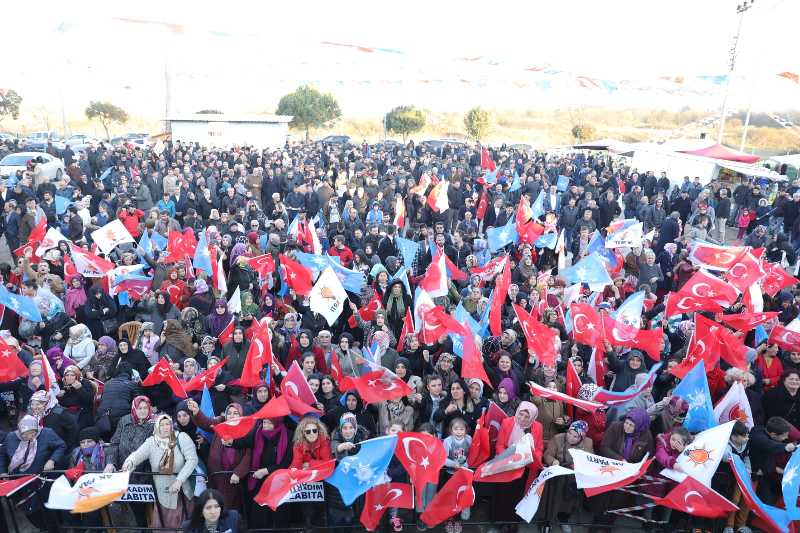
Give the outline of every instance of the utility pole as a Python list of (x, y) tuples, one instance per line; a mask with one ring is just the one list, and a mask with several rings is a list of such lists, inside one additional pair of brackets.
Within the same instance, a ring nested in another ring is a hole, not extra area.
[(723, 139), (728, 105), (728, 100), (731, 82), (735, 69), (735, 65), (738, 43), (740, 38), (744, 15), (753, 5), (755, 0), (746, 0), (743, 4), (737, 5), (737, 14), (739, 14), (738, 26), (730, 52), (729, 71), (726, 83), (726, 87), (723, 101), (719, 132), (717, 141), (720, 145)]

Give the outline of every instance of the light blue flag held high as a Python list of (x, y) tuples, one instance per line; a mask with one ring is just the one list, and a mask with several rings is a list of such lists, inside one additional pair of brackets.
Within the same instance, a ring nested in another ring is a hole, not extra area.
[(637, 291), (629, 296), (620, 306), (617, 310), (611, 313), (611, 317), (618, 321), (630, 326), (640, 329), (642, 328), (642, 314), (644, 305), (645, 291)]
[(34, 322), (42, 322), (43, 320), (36, 303), (32, 298), (21, 295), (11, 293), (2, 285), (0, 285), (0, 304), (13, 311), (21, 317)]
[(786, 508), (787, 513), (791, 520), (800, 520), (800, 509), (797, 505), (797, 500), (800, 493), (800, 449), (796, 449), (793, 453), (784, 470), (781, 482), (783, 498)]
[(420, 247), (419, 243), (412, 240), (396, 236), (395, 240), (403, 258), (403, 264), (410, 269), (412, 266)]
[(735, 454), (730, 454), (734, 473), (740, 488), (744, 494), (745, 500), (753, 503), (754, 507), (753, 511), (770, 526), (769, 531), (776, 531), (784, 533), (788, 533), (790, 524), (793, 519), (791, 518), (786, 510), (766, 504), (761, 499), (756, 493), (745, 465), (740, 457)]
[(547, 248), (553, 250), (555, 250), (558, 238), (558, 233), (546, 233), (540, 236), (534, 243), (536, 248)]
[(200, 234), (193, 260), (193, 265), (195, 269), (201, 270), (207, 273), (210, 278), (213, 274), (209, 248), (205, 231), (201, 231)]
[(532, 212), (533, 219), (540, 219), (545, 214), (543, 204), (545, 194), (543, 189), (537, 197), (533, 204), (531, 208)]
[(390, 283), (395, 280), (400, 280), (403, 284), (408, 295), (413, 296), (408, 278), (408, 267), (403, 266), (398, 269), (396, 273), (390, 277)]
[(575, 264), (562, 270), (559, 274), (570, 283), (611, 284), (612, 281), (605, 267), (605, 264), (597, 253), (592, 253), (579, 261)]
[(515, 170), (513, 180), (508, 190), (508, 192), (514, 192), (520, 189), (521, 189), (521, 182), (520, 177)]
[(704, 361), (701, 359), (687, 374), (673, 391), (671, 395), (680, 397), (688, 403), (688, 410), (683, 424), (686, 429), (694, 433), (708, 429), (716, 425)]
[(344, 289), (349, 292), (360, 295), (366, 282), (364, 274), (359, 271), (350, 270), (340, 264), (340, 260), (337, 255), (333, 257), (327, 256), (328, 260), (328, 264), (332, 269), (340, 281)]
[[(215, 416), (212, 399), (209, 391), (206, 385), (204, 383), (200, 405), (200, 410), (204, 415), (212, 420)], [(209, 432), (198, 427), (197, 430), (200, 434), (210, 442), (213, 436), (213, 432), (209, 433)]]
[(333, 474), (325, 481), (339, 489), (344, 505), (350, 505), (361, 495), (371, 488), (375, 486), (389, 481), (386, 475), (386, 471), (393, 456), (396, 447), (397, 435), (391, 435), (371, 439), (361, 442), (359, 452), (355, 455), (342, 458)]
[(503, 248), (509, 244), (517, 244), (519, 241), (519, 235), (517, 231), (513, 215), (506, 225), (497, 227), (488, 228), (486, 231), (489, 250), (493, 253)]
[(569, 186), (570, 180), (570, 178), (566, 176), (561, 175), (558, 177), (557, 184), (557, 191), (560, 192), (565, 192)]
[[(312, 277), (315, 278), (326, 268), (331, 264), (327, 255), (319, 255), (300, 252), (295, 252), (295, 259), (302, 265), (312, 271)], [(337, 255), (334, 259), (340, 261), (339, 257)]]
[(54, 198), (57, 217), (65, 213), (68, 207), (72, 202), (68, 198), (60, 196), (61, 195), (56, 195)]

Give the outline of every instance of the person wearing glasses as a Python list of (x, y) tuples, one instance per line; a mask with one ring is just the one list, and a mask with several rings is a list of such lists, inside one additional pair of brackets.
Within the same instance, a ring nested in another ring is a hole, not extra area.
[[(326, 426), (319, 419), (311, 417), (304, 417), (298, 424), (295, 430), (293, 439), (292, 460), (289, 468), (308, 469), (312, 464), (333, 459), (329, 434)], [(319, 503), (309, 502), (303, 504), (302, 514), (304, 518), (306, 531), (310, 531), (311, 526), (320, 526), (319, 518), (325, 515), (323, 504)]]

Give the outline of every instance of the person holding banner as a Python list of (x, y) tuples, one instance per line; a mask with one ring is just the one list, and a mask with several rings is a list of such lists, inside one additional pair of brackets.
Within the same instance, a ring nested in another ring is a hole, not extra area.
[[(539, 519), (549, 524), (541, 531), (545, 533), (549, 528), (558, 524), (564, 533), (571, 533), (571, 527), (566, 524), (574, 513), (579, 510), (582, 499), (582, 493), (578, 491), (574, 476), (558, 476), (548, 481), (544, 489), (540, 506)], [(570, 449), (577, 449), (593, 454), (593, 443), (587, 436), (589, 427), (586, 422), (579, 420), (571, 423), (566, 433), (557, 433), (549, 442), (543, 456), (544, 467), (559, 465), (573, 470), (574, 466), (572, 455), (568, 453)]]
[[(261, 423), (249, 437), (248, 447), (252, 448), (250, 469), (252, 473), (247, 482), (248, 490), (251, 498), (257, 494), (268, 475), (274, 471), (287, 468), (292, 460), (292, 451), (289, 445), (289, 431), (282, 418), (264, 419)], [(289, 526), (289, 506), (283, 505), (273, 512), (269, 506), (251, 505), (248, 520), (249, 527), (254, 529), (263, 528), (284, 528)]]
[[(311, 417), (304, 417), (298, 424), (294, 432), (292, 448), (292, 459), (289, 468), (307, 469), (312, 462), (327, 461), (333, 459), (330, 440), (327, 428), (319, 419)], [(322, 505), (315, 503), (303, 503), (302, 508), (306, 530), (310, 530), (312, 524), (319, 525), (319, 518), (324, 515), (324, 509)]]

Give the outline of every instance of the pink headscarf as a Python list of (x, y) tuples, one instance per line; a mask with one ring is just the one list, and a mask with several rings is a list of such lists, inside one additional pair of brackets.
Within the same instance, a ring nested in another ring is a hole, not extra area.
[(529, 430), (531, 426), (526, 427), (521, 427), (516, 419), (516, 415), (522, 411), (528, 411), (531, 416), (531, 424), (538, 418), (538, 409), (532, 402), (524, 401), (520, 403), (515, 412), (515, 422), (507, 444), (507, 446), (511, 446), (517, 443), (521, 439), (523, 438), (527, 430)]

